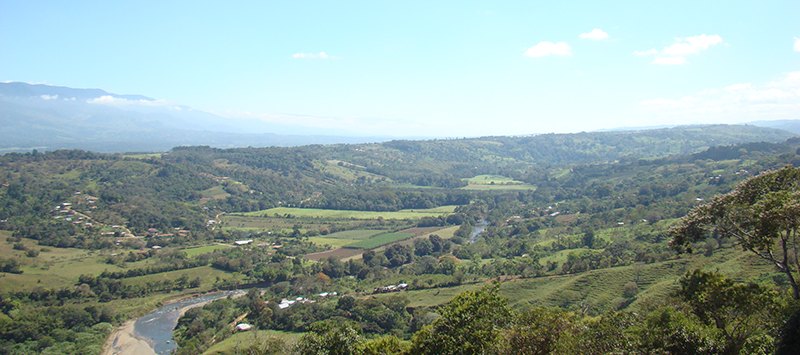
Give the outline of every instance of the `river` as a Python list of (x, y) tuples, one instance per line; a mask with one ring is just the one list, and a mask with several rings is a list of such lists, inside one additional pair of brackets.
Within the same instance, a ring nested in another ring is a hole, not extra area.
[[(184, 311), (190, 308), (198, 307), (214, 300), (230, 296), (234, 296), (246, 292), (241, 290), (231, 291), (215, 292), (169, 304), (151, 312), (146, 315), (139, 318), (135, 321), (133, 329), (133, 336), (138, 339), (144, 340), (152, 347), (156, 354), (169, 354), (178, 347), (172, 338), (174, 329), (178, 320)], [(481, 220), (475, 226), (469, 238), (469, 243), (474, 243), (489, 223), (485, 220)]]
[(473, 230), (470, 236), (469, 237), (469, 241), (470, 243), (474, 243), (480, 235), (485, 229), (489, 223), (485, 220), (481, 220), (475, 225)]
[(133, 334), (136, 338), (144, 340), (153, 348), (156, 354), (169, 354), (177, 348), (177, 345), (172, 338), (174, 328), (183, 311), (187, 309), (201, 306), (214, 300), (230, 296), (234, 296), (246, 292), (241, 290), (216, 292), (173, 303), (166, 305), (139, 318), (135, 321)]

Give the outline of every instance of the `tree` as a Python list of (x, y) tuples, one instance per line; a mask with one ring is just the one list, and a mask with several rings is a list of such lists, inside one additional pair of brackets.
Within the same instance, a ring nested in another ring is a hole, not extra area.
[(679, 224), (669, 231), (672, 236), (671, 247), (680, 252), (687, 250), (691, 252), (691, 243), (702, 241), (713, 233), (719, 237), (735, 239), (742, 248), (753, 253), (775, 265), (778, 270), (785, 274), (793, 291), (794, 299), (800, 300), (800, 288), (796, 276), (800, 271), (800, 259), (797, 254), (800, 243), (797, 234), (800, 224), (800, 168), (787, 167), (779, 170), (766, 172), (742, 182), (732, 192), (717, 196), (710, 203), (696, 207), (681, 220)]
[(297, 345), (298, 352), (303, 355), (356, 355), (362, 353), (361, 344), (363, 342), (362, 333), (362, 329), (354, 322), (342, 319), (327, 319), (329, 320), (320, 321), (313, 323), (309, 328), (309, 332), (302, 336)]
[(690, 272), (680, 280), (681, 289), (675, 295), (687, 304), (692, 313), (696, 315), (701, 322), (717, 328), (722, 335), (725, 342), (725, 349), (724, 353), (737, 354), (746, 346), (750, 347), (769, 346), (775, 334), (769, 334), (776, 329), (779, 322), (775, 316), (779, 313), (780, 306), (777, 293), (754, 283), (736, 283), (727, 277), (717, 274), (695, 270)]
[(475, 291), (467, 291), (460, 294), (440, 308), (441, 317), (415, 334), (412, 340), (411, 354), (479, 354), (488, 353), (500, 337), (500, 330), (512, 320), (512, 314), (507, 305), (507, 300), (499, 295), (500, 282), (495, 282)]

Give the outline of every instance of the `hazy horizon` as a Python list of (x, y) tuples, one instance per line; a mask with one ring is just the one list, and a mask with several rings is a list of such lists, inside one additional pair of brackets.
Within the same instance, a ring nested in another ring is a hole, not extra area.
[[(408, 3), (356, 3), (294, 2), (290, 4), (167, 4), (148, 2), (134, 4), (15, 2), (1, 1), (0, 47), (6, 55), (0, 56), (1, 80), (81, 88), (98, 88), (117, 94), (142, 95), (156, 99), (146, 104), (171, 108), (189, 107), (228, 118), (350, 132), (358, 136), (425, 137), (468, 137), (574, 132), (694, 124), (728, 124), (800, 118), (800, 26), (794, 18), (800, 4), (793, 2), (746, 4), (675, 2), (661, 5), (620, 2), (593, 4), (574, 2), (550, 4), (468, 2)], [(97, 103), (120, 107), (143, 104), (138, 100), (117, 99)]]

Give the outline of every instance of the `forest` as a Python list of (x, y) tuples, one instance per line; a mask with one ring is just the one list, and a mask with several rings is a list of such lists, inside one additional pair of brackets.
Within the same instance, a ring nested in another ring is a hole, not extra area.
[[(244, 296), (216, 301), (188, 311), (178, 321), (174, 336), (179, 354), (226, 353), (370, 354), (587, 353), (698, 354), (797, 353), (799, 267), (795, 244), (800, 155), (800, 140), (788, 132), (749, 126), (705, 126), (643, 131), (419, 141), (395, 141), (378, 144), (220, 149), (200, 146), (177, 147), (166, 153), (101, 154), (76, 150), (6, 154), (0, 158), (0, 290), (0, 354), (99, 353), (114, 327), (176, 298), (217, 290), (248, 288)], [(230, 324), (242, 321), (255, 327), (251, 333), (237, 334)]]

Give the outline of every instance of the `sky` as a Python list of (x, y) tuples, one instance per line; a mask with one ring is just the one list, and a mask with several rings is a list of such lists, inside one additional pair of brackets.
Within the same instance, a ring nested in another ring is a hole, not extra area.
[(739, 123), (761, 120), (800, 119), (800, 1), (427, 1), (256, 1), (252, 2), (154, 1), (117, 2), (101, 1), (0, 1), (0, 81), (16, 81), (82, 88), (100, 88), (117, 94), (138, 94), (224, 116), (350, 131), (355, 135), (462, 137), (591, 131), (610, 128), (710, 123)]

